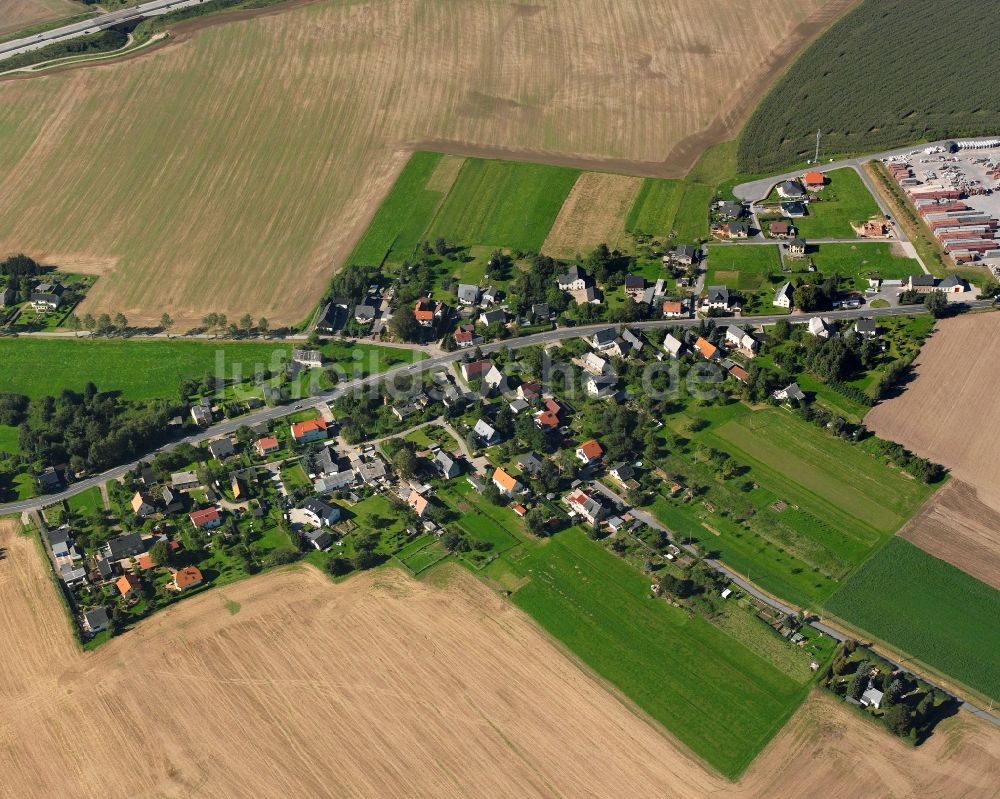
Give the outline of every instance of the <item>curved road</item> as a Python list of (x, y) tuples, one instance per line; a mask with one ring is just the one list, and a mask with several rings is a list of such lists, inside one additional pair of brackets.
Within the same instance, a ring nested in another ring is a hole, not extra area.
[(186, 7), (200, 5), (207, 0), (152, 0), (145, 3), (105, 14), (33, 35), (0, 43), (0, 60), (36, 50), (51, 44), (75, 38), (130, 21), (163, 14)]

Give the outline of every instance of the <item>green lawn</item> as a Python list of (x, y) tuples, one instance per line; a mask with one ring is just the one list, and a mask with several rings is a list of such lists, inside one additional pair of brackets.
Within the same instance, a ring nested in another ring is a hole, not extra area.
[[(294, 345), (275, 342), (241, 342), (198, 340), (152, 340), (50, 339), (21, 337), (0, 339), (0, 360), (5, 366), (0, 375), (0, 390), (25, 394), (34, 399), (47, 395), (56, 395), (63, 389), (82, 391), (88, 381), (94, 382), (100, 391), (120, 391), (127, 399), (140, 400), (161, 397), (176, 398), (181, 379), (187, 377), (199, 380), (207, 371), (231, 379), (236, 373), (245, 379), (254, 375), (256, 367), (276, 369), (282, 358), (289, 358)], [(412, 360), (411, 351), (373, 345), (332, 342), (322, 349), (351, 375), (356, 369), (363, 373), (382, 370), (395, 363)]]
[(574, 528), (532, 548), (520, 558), (495, 562), (485, 571), (505, 583), (519, 585), (512, 600), (604, 678), (616, 686), (704, 760), (731, 779), (740, 774), (780, 728), (802, 700), (807, 689), (700, 616), (689, 617), (684, 612), (649, 597), (649, 579)]
[(441, 206), (425, 238), (432, 240), (442, 236), (450, 242), (468, 245), (475, 244), (526, 250), (539, 250), (579, 174), (579, 170), (537, 164), (469, 158), (465, 161), (447, 197)]
[(793, 221), (803, 238), (852, 238), (856, 235), (850, 223), (859, 224), (880, 213), (877, 204), (857, 173), (852, 168), (843, 168), (827, 173), (827, 182), (824, 188), (817, 193), (818, 200), (809, 203), (807, 216)]
[(838, 274), (853, 281), (855, 288), (860, 289), (867, 288), (867, 278), (870, 274), (886, 279), (898, 279), (921, 272), (919, 264), (913, 259), (892, 254), (890, 242), (860, 241), (856, 244), (823, 244), (811, 249), (806, 256), (816, 264), (817, 270), (825, 275)]
[(350, 257), (349, 263), (378, 265), (385, 259), (400, 261), (412, 254), (417, 245), (423, 240), (425, 231), (444, 196), (441, 192), (430, 191), (425, 188), (427, 181), (442, 158), (441, 153), (417, 152), (409, 160)]
[(67, 501), (70, 510), (80, 513), (95, 513), (104, 509), (104, 505), (99, 486), (94, 486), (85, 491), (70, 497)]
[(767, 279), (768, 274), (781, 275), (781, 262), (777, 245), (736, 245), (717, 245), (708, 247), (706, 285), (725, 285), (730, 288), (745, 291), (757, 291), (771, 286)]
[(0, 425), (0, 452), (4, 452), (17, 455), (20, 451), (19, 440), (19, 428), (6, 425)]
[(709, 227), (709, 208), (714, 192), (713, 187), (688, 182), (685, 186), (684, 195), (674, 220), (674, 229), (676, 233), (677, 240), (681, 242), (691, 242), (707, 240), (710, 234)]
[(1000, 701), (1000, 624), (1000, 592), (899, 538), (894, 538), (880, 552), (863, 566), (846, 585), (831, 598), (826, 607), (835, 614), (994, 700)]

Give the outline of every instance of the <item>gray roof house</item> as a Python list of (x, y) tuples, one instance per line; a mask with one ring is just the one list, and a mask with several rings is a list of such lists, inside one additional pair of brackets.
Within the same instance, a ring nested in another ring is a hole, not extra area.
[(599, 351), (609, 348), (614, 344), (617, 334), (614, 328), (610, 327), (598, 331), (593, 334), (590, 340), (591, 346)]
[(433, 463), (444, 479), (449, 480), (460, 475), (461, 468), (458, 462), (443, 450), (438, 452), (434, 459)]
[(85, 630), (91, 633), (96, 633), (108, 628), (110, 621), (105, 608), (101, 607), (84, 612), (82, 618), (82, 625)]
[(542, 460), (533, 452), (528, 452), (520, 457), (517, 461), (518, 466), (524, 474), (535, 474), (539, 473), (542, 467)]
[(327, 531), (319, 528), (305, 532), (305, 537), (314, 548), (321, 551), (325, 551), (331, 547), (334, 541), (333, 536)]
[(341, 511), (339, 507), (332, 506), (315, 497), (310, 497), (303, 502), (301, 509), (314, 527), (328, 526), (338, 521), (341, 517)]
[(790, 282), (785, 282), (782, 286), (777, 289), (772, 301), (772, 305), (779, 307), (790, 309), (793, 305), (793, 298), (794, 292)]
[(725, 286), (709, 286), (706, 290), (705, 304), (711, 307), (728, 308), (730, 303), (729, 289)]
[(801, 198), (806, 195), (806, 191), (798, 181), (792, 180), (786, 180), (778, 186), (777, 190), (779, 195), (786, 198)]
[(479, 419), (473, 429), (474, 434), (485, 444), (491, 444), (497, 439), (497, 431), (489, 423), (482, 419)]
[(477, 320), (486, 327), (495, 324), (504, 324), (506, 321), (506, 312), (501, 308), (482, 312)]
[(779, 389), (773, 393), (774, 398), (780, 400), (789, 401), (793, 400), (801, 403), (806, 397), (804, 393), (795, 381), (783, 389)]
[(121, 534), (108, 540), (104, 547), (110, 557), (115, 560), (136, 556), (145, 552), (145, 545), (139, 532)]
[(209, 443), (208, 448), (215, 459), (220, 460), (232, 456), (235, 452), (232, 442), (227, 436), (219, 439), (214, 440)]
[(459, 284), (457, 291), (457, 297), (460, 304), (467, 305), (474, 305), (479, 302), (480, 292), (478, 285), (468, 284)]

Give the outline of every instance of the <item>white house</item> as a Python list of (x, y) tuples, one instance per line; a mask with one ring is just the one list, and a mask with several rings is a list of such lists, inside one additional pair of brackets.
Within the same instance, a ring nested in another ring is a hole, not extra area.
[(772, 303), (774, 306), (789, 309), (793, 308), (793, 291), (790, 282), (785, 282), (775, 293)]
[(583, 369), (588, 372), (595, 375), (600, 375), (604, 374), (608, 367), (608, 362), (604, 359), (594, 353), (586, 353), (581, 359), (580, 363)]
[(725, 339), (727, 344), (732, 346), (739, 350), (752, 355), (757, 352), (759, 345), (758, 341), (753, 337), (737, 326), (731, 325), (726, 328)]
[(341, 517), (341, 512), (339, 507), (329, 505), (318, 498), (312, 497), (304, 502), (300, 509), (303, 515), (313, 527), (319, 528), (325, 526), (329, 526), (338, 521)]
[(831, 320), (819, 317), (814, 317), (809, 320), (808, 327), (809, 333), (820, 338), (828, 339), (836, 330), (836, 327)]
[(684, 349), (684, 343), (671, 334), (668, 333), (664, 339), (663, 346), (667, 353), (673, 358), (678, 358), (682, 353)]

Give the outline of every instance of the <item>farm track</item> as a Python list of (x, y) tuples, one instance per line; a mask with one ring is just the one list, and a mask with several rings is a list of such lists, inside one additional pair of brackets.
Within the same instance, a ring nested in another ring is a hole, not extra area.
[(195, 324), (208, 312), (265, 316), (274, 324), (295, 324), (307, 317), (333, 269), (343, 263), (414, 147), (430, 144), (458, 153), (517, 156), (550, 162), (569, 158), (588, 168), (657, 174), (682, 174), (695, 154), (682, 165), (670, 150), (747, 98), (748, 86), (731, 87), (734, 72), (766, 82), (773, 53), (799, 48), (818, 9), (833, 15), (841, 0), (781, 1), (762, 16), (739, 16), (735, 0), (648, 0), (636, 5), (574, 0), (574, 8), (420, 0), (359, 4), (293, 1), (258, 11), (240, 10), (179, 23), (171, 41), (129, 58), (0, 81), (0, 169), (5, 175), (5, 194), (0, 200), (0, 251), (20, 250), (70, 269), (102, 274), (81, 312), (122, 312), (136, 324), (151, 324), (167, 309), (180, 325)]

